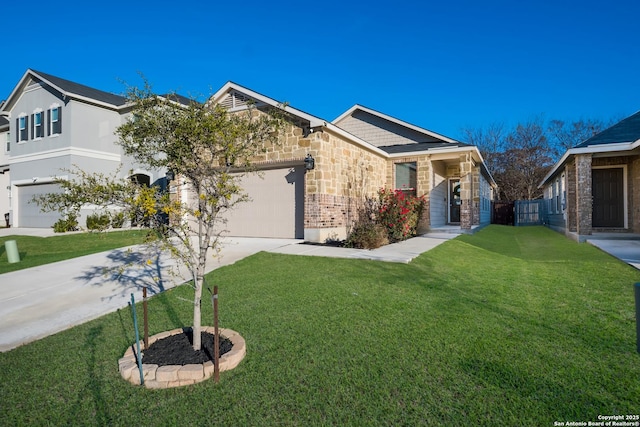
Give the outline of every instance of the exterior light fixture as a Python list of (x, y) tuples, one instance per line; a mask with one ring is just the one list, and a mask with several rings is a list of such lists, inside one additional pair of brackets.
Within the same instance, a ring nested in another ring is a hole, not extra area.
[(315, 159), (310, 155), (312, 154), (307, 154), (306, 158), (304, 159), (305, 169), (308, 170), (313, 170), (315, 167)]
[(165, 173), (167, 181), (170, 182), (174, 180), (175, 178), (175, 173), (173, 170), (169, 169), (168, 171), (167, 169), (166, 175)]

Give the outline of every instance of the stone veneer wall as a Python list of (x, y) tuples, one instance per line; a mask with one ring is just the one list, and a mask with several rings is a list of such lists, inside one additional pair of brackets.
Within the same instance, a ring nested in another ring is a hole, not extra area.
[(591, 175), (592, 159), (591, 154), (580, 154), (575, 156), (576, 174), (576, 197), (577, 201), (576, 212), (577, 217), (576, 226), (576, 230), (579, 235), (590, 235), (592, 232), (592, 173)]

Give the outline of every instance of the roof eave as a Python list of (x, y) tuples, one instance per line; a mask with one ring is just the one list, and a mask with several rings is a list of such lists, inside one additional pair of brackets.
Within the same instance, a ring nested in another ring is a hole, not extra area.
[(267, 105), (278, 108), (288, 113), (303, 119), (309, 122), (311, 128), (324, 126), (328, 123), (322, 119), (299, 110), (254, 91), (250, 89), (230, 81), (229, 81), (210, 98), (210, 101), (216, 103), (220, 101), (223, 96), (227, 94), (231, 90), (237, 90)]
[(539, 184), (538, 188), (544, 187), (548, 180), (557, 174), (560, 168), (565, 164), (569, 157), (575, 155), (593, 153), (591, 154), (621, 151), (630, 151), (640, 147), (640, 139), (633, 142), (617, 143), (603, 144), (599, 144), (578, 148), (574, 148), (567, 150), (558, 162), (556, 162), (552, 168)]

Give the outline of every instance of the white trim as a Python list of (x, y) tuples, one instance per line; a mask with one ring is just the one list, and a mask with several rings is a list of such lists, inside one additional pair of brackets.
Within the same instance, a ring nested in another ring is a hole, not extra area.
[(309, 121), (312, 128), (322, 126), (326, 126), (327, 122), (324, 120), (289, 106), (282, 106), (284, 104), (273, 99), (237, 84), (229, 81), (210, 98), (208, 102), (218, 103), (228, 92), (235, 90), (268, 105), (281, 109), (286, 112)]
[[(456, 224), (461, 223), (461, 210), (462, 204), (460, 204), (460, 216), (459, 221), (455, 222), (451, 222), (451, 214), (452, 202), (451, 198), (452, 192), (451, 182), (455, 180), (461, 185), (461, 177), (447, 177), (447, 204), (445, 208), (446, 210), (446, 214), (447, 224)], [(462, 199), (460, 196), (460, 200), (462, 203)]]
[(16, 180), (10, 182), (12, 186), (21, 187), (36, 185), (50, 184), (55, 182), (60, 179), (68, 179), (68, 175), (64, 175), (62, 176), (33, 177), (29, 179)]
[(578, 148), (573, 148), (566, 151), (561, 158), (556, 163), (549, 172), (543, 179), (537, 188), (543, 187), (552, 176), (555, 175), (571, 155), (605, 153), (623, 151), (631, 151), (639, 147), (640, 147), (640, 139), (632, 142), (619, 143), (599, 144)]
[[(610, 165), (596, 166), (592, 166), (592, 170), (595, 169), (612, 169), (623, 168), (623, 199), (624, 221), (624, 228), (628, 230), (629, 226), (628, 220), (629, 214), (628, 203), (629, 197), (628, 193), (627, 166), (626, 164), (621, 164), (617, 165)], [(593, 197), (593, 187), (592, 189), (592, 199)], [(592, 205), (592, 211), (594, 210)]]
[(44, 151), (34, 154), (29, 154), (17, 156), (12, 156), (10, 159), (10, 164), (15, 164), (39, 160), (45, 160), (58, 157), (69, 156), (75, 155), (76, 156), (87, 157), (95, 159), (119, 162), (121, 161), (121, 155), (104, 152), (95, 150), (91, 150), (74, 147), (68, 147), (59, 149)]

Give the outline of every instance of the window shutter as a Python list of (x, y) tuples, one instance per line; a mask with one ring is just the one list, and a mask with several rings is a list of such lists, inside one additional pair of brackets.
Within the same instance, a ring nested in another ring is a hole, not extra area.
[(58, 107), (58, 132), (56, 133), (61, 134), (62, 132), (62, 108), (60, 107)]
[(16, 121), (15, 136), (16, 134), (16, 143), (19, 142), (20, 133), (19, 120), (21, 119), (17, 118)]
[[(31, 139), (34, 139), (36, 136), (34, 130), (35, 122), (34, 118), (34, 114), (31, 114), (31, 129), (30, 131)], [(29, 139), (28, 135), (27, 134), (27, 139)]]
[(24, 139), (25, 141), (29, 139), (29, 132), (28, 134), (29, 128), (29, 116), (25, 116), (25, 137)]
[(51, 109), (47, 110), (47, 136), (50, 136), (51, 134)]

